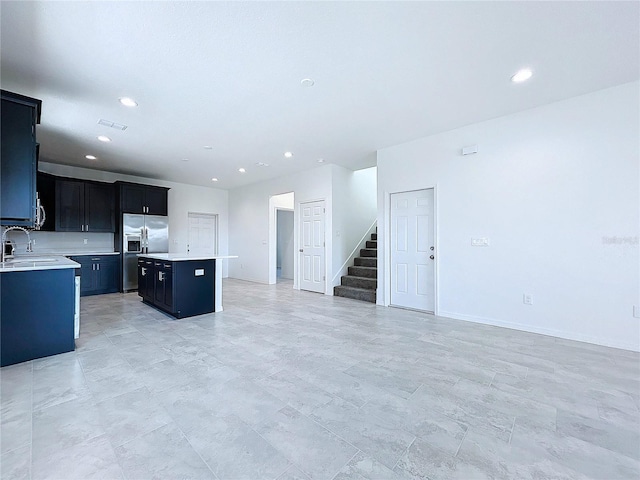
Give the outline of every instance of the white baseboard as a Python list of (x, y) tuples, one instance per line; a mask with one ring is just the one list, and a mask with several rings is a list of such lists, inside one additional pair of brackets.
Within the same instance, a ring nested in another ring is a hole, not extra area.
[(491, 318), (481, 317), (439, 310), (438, 317), (445, 317), (453, 319), (506, 328), (533, 333), (556, 337), (564, 339), (578, 341), (603, 346), (622, 349), (636, 352), (640, 352), (640, 344), (631, 341), (627, 342), (623, 342), (609, 338), (595, 337), (576, 332), (570, 332), (554, 329), (543, 328), (530, 325), (512, 322), (508, 322)]

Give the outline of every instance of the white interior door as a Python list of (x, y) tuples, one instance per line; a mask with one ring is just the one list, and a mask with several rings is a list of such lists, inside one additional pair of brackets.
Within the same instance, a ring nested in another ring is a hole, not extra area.
[(299, 249), (300, 261), (300, 273), (299, 289), (322, 293), (325, 292), (325, 214), (324, 200), (300, 204), (300, 244)]
[(217, 215), (195, 213), (189, 212), (188, 217), (188, 221), (189, 227), (187, 251), (189, 254), (202, 255), (215, 255), (217, 252)]
[(391, 305), (433, 312), (435, 307), (435, 254), (434, 231), (434, 189), (423, 190), (391, 194)]

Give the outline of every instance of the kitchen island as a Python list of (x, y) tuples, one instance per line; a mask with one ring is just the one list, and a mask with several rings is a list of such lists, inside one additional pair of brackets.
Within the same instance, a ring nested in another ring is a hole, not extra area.
[(0, 366), (5, 366), (52, 355), (75, 350), (74, 334), (77, 317), (77, 302), (75, 274), (80, 265), (62, 256), (51, 255), (46, 257), (32, 256), (17, 257), (0, 264)]
[(222, 311), (222, 259), (238, 258), (234, 256), (167, 254), (138, 254), (138, 293), (142, 298), (144, 302), (157, 308), (177, 318), (181, 318)]

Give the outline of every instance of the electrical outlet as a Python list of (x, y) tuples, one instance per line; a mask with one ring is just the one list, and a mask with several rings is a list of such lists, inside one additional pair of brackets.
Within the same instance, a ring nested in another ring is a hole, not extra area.
[(634, 305), (633, 308), (633, 316), (636, 318), (640, 318), (640, 306), (636, 305)]
[(523, 296), (523, 303), (526, 305), (533, 305), (533, 298), (532, 294), (526, 294), (526, 292)]
[(83, 242), (85, 245), (88, 244), (88, 240), (86, 237), (83, 241)]
[(485, 237), (481, 237), (483, 238), (472, 238), (471, 241), (471, 245), (474, 246), (489, 246), (489, 239)]
[(242, 269), (243, 269), (243, 265), (241, 262), (240, 267)]

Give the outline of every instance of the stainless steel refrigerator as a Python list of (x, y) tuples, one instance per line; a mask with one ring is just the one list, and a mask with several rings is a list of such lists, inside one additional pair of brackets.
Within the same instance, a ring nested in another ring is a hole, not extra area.
[(169, 240), (168, 217), (162, 216), (131, 214), (123, 214), (122, 221), (122, 263), (122, 277), (123, 281), (122, 290), (127, 291), (136, 290), (138, 286), (137, 255), (143, 253), (168, 253)]

